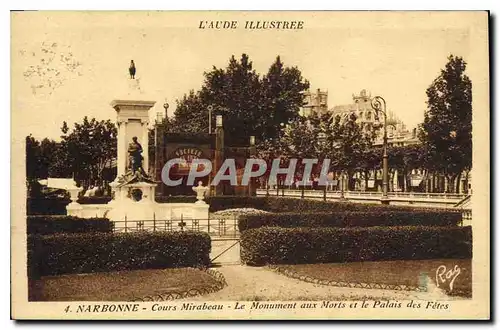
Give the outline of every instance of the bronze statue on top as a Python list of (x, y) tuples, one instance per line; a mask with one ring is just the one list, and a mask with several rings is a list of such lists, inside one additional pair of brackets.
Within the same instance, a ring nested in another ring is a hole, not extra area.
[(133, 60), (132, 59), (130, 65), (129, 70), (130, 78), (133, 79), (135, 79), (136, 69), (135, 64)]

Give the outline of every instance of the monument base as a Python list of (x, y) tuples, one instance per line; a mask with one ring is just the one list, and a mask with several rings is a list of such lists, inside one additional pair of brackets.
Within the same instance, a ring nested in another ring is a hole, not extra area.
[(83, 217), (83, 207), (82, 205), (74, 201), (72, 202), (66, 206), (67, 215), (72, 216), (79, 217)]

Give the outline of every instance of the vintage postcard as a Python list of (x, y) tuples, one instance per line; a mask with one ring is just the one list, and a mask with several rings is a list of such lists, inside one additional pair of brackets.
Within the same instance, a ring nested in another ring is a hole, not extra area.
[(12, 319), (144, 319), (167, 320), (212, 319), (323, 319), (490, 319), (490, 295), (489, 12), (316, 11), (279, 12), (60, 11), (16, 12), (11, 12), (12, 214)]

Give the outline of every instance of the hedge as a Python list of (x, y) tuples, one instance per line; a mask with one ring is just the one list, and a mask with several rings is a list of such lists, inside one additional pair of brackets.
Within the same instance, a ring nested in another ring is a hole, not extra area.
[[(27, 215), (66, 215), (66, 207), (72, 200), (65, 198), (55, 198), (52, 197), (48, 198), (27, 198)], [(87, 197), (83, 196), (78, 199), (78, 203), (83, 204), (104, 204), (108, 203), (112, 198), (108, 196), (97, 196)]]
[(321, 212), (344, 211), (364, 211), (368, 212), (381, 210), (402, 211), (410, 211), (417, 210), (428, 211), (430, 210), (443, 211), (443, 209), (433, 209), (421, 207), (407, 206), (401, 206), (377, 204), (366, 204), (349, 202), (327, 201), (307, 199), (303, 199), (286, 197), (253, 197), (231, 196), (216, 196), (206, 198), (206, 202), (210, 205), (211, 212), (234, 208), (254, 208), (271, 212), (295, 212), (299, 213), (306, 212)]
[(391, 260), (406, 260), (448, 258), (472, 258), (472, 236), (471, 227), (449, 227), (405, 226), (400, 227), (312, 228), (293, 228), (265, 227), (243, 231), (241, 237), (241, 261), (249, 265), (321, 263), (364, 261)]
[(451, 212), (444, 210), (437, 211), (433, 210), (408, 210), (404, 211), (398, 210), (394, 211), (382, 209), (368, 212), (364, 211), (356, 211), (309, 213), (293, 213), (251, 214), (239, 216), (238, 225), (240, 232), (249, 229), (267, 226), (288, 227), (356, 227), (385, 226), (456, 226), (461, 222), (462, 218), (461, 213)]
[(71, 202), (69, 199), (57, 198), (27, 198), (26, 204), (27, 208), (27, 215), (66, 215), (66, 206)]
[(112, 199), (112, 197), (108, 196), (83, 196), (79, 198), (77, 202), (80, 204), (105, 204), (109, 203)]
[[(429, 211), (429, 208), (409, 206), (402, 206), (378, 204), (370, 204), (349, 202), (327, 201), (307, 199), (280, 197), (259, 197), (265, 199), (266, 211), (275, 212), (296, 212), (300, 213), (305, 212), (321, 212), (344, 211), (367, 211), (365, 212), (383, 210), (400, 211), (423, 210)], [(258, 202), (258, 204), (262, 204), (262, 202)]]
[(205, 200), (210, 206), (209, 211), (212, 212), (235, 208), (254, 208), (269, 211), (269, 202), (267, 198), (261, 197), (254, 197), (232, 196), (215, 196), (213, 197), (209, 197)]
[(180, 195), (178, 196), (157, 196), (155, 197), (155, 201), (159, 203), (193, 203), (197, 201), (195, 194), (191, 196), (187, 195)]
[(42, 215), (38, 216), (27, 216), (27, 235), (34, 234), (48, 235), (58, 233), (73, 233), (96, 232), (112, 232), (113, 228), (113, 224), (108, 218), (82, 218), (71, 216), (57, 216)]
[(32, 278), (49, 275), (55, 275), (75, 273), (87, 273), (117, 271), (124, 270), (206, 266), (210, 263), (209, 255), (211, 248), (211, 242), (208, 234), (200, 232), (136, 232), (119, 234), (101, 233), (38, 235), (28, 235), (28, 275)]

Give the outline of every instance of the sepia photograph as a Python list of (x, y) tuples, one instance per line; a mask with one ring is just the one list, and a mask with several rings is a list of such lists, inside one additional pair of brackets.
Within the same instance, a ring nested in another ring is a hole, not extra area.
[(183, 11), (11, 11), (11, 229), (12, 319), (256, 319), (490, 319), (490, 186), (489, 11), (343, 11)]

